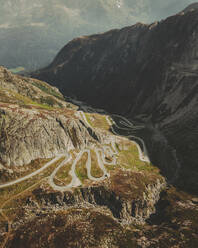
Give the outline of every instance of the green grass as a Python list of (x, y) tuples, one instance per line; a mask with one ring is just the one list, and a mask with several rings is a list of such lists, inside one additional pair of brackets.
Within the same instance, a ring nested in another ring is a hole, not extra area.
[(29, 164), (23, 166), (23, 170), (22, 171), (20, 170), (18, 171), (17, 169), (12, 171), (14, 172), (12, 173), (11, 174), (4, 170), (0, 171), (0, 183), (4, 183), (10, 181), (12, 181), (25, 176), (37, 170), (43, 166), (52, 159), (34, 159), (36, 160), (32, 160)]
[(100, 168), (98, 164), (97, 158), (95, 153), (92, 149), (91, 154), (91, 175), (94, 177), (98, 178), (103, 176), (103, 172)]
[(40, 103), (33, 101), (29, 98), (25, 96), (13, 92), (13, 94), (15, 98), (15, 99), (19, 100), (22, 104), (27, 105), (31, 105), (41, 108), (49, 110), (52, 110), (53, 108), (53, 107), (49, 105), (44, 103)]
[(40, 174), (33, 177), (29, 179), (15, 185), (13, 185), (9, 187), (2, 189), (0, 189), (0, 206), (6, 201), (8, 200), (15, 195), (16, 195), (22, 192), (26, 189), (30, 187), (43, 178), (48, 177), (53, 171), (56, 167), (64, 158), (62, 158), (47, 168), (42, 172)]
[(130, 169), (140, 171), (146, 171), (153, 172), (158, 174), (159, 172), (158, 168), (155, 167), (151, 164), (147, 162), (144, 162), (139, 159), (139, 152), (137, 146), (131, 142), (127, 142), (126, 144), (123, 143), (127, 149), (125, 150), (121, 150), (119, 146), (118, 163), (120, 166), (126, 169)]
[(61, 96), (63, 95), (59, 93), (54, 90), (54, 89), (43, 82), (34, 82), (36, 81), (32, 82), (32, 84), (44, 92), (48, 94), (56, 97), (62, 100), (64, 100), (63, 96)]
[(89, 126), (93, 126), (93, 125), (92, 121), (91, 121), (88, 113), (84, 113), (88, 123), (91, 125)]
[(54, 108), (46, 104), (42, 104), (34, 102), (33, 102), (29, 105), (33, 105), (43, 109), (50, 110), (51, 110), (53, 109)]
[(18, 73), (26, 70), (25, 69), (24, 67), (18, 67), (16, 68), (12, 68), (8, 70), (13, 73)]
[(45, 96), (47, 97), (42, 97), (40, 98), (40, 102), (45, 105), (47, 105), (53, 107), (55, 105), (59, 105), (57, 106), (62, 107), (62, 104), (57, 101), (52, 97), (50, 96)]
[(87, 174), (86, 163), (87, 159), (87, 155), (85, 152), (81, 158), (80, 162), (79, 160), (76, 166), (76, 170), (75, 171), (77, 176), (80, 180), (83, 183), (87, 178), (88, 180)]
[[(105, 130), (109, 130), (110, 127), (106, 120), (105, 116), (104, 115), (96, 114), (91, 114), (85, 113), (86, 118), (89, 124), (94, 127), (100, 128)], [(90, 119), (93, 118), (93, 120)]]
[(69, 175), (69, 173), (71, 169), (72, 164), (70, 163), (65, 165), (61, 168), (60, 168), (56, 175), (57, 180), (58, 178), (57, 182), (57, 184), (58, 186), (60, 182), (58, 182), (58, 180), (59, 180), (66, 185), (70, 183), (72, 179), (71, 175)]
[[(28, 97), (12, 91), (7, 89), (8, 90), (6, 90), (8, 94), (5, 93), (4, 88), (3, 90), (0, 86), (0, 93), (1, 101), (7, 103), (14, 103), (18, 104), (22, 106), (34, 106), (45, 109), (50, 110), (54, 109), (53, 108), (52, 105), (53, 104), (48, 101), (45, 102), (45, 99), (43, 99), (43, 103), (36, 102), (31, 99)], [(56, 101), (55, 103), (57, 103)]]

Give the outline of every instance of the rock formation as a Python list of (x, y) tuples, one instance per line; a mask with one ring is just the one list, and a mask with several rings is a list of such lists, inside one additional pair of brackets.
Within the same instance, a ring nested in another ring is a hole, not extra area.
[(0, 128), (0, 160), (2, 164), (9, 166), (19, 166), (25, 165), (38, 158), (51, 158), (59, 154), (64, 154), (68, 151), (74, 148), (80, 149), (93, 143), (98, 141), (102, 142), (106, 139), (109, 139), (101, 132), (96, 134), (94, 130), (90, 131), (84, 123), (75, 116), (75, 110), (77, 107), (69, 103), (65, 102), (63, 97), (56, 87), (52, 87), (45, 83), (37, 80), (25, 78), (14, 75), (4, 68), (0, 68)]

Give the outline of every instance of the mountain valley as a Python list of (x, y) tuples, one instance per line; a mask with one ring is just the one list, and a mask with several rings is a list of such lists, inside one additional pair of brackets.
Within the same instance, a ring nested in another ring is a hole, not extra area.
[[(120, 29), (114, 29), (104, 33), (77, 37), (66, 44), (47, 67), (28, 73), (21, 66), (25, 62), (16, 64), (12, 58), (13, 70), (0, 66), (0, 248), (7, 248), (149, 248), (198, 248), (198, 168), (197, 164), (198, 134), (198, 4), (194, 3), (177, 14), (151, 24), (140, 23)], [(114, 27), (115, 17), (120, 10), (123, 14), (119, 26), (127, 22), (127, 18), (135, 20), (140, 12), (145, 22), (149, 17), (149, 13), (154, 13), (160, 3), (140, 0), (134, 9), (135, 1), (117, 1), (115, 6), (115, 1), (97, 0), (97, 5), (90, 1), (83, 7), (83, 1), (67, 1), (67, 7), (63, 8), (65, 1), (47, 0), (28, 5), (26, 0), (17, 1), (9, 1), (2, 6), (5, 17), (9, 6), (13, 7), (9, 13), (16, 13), (8, 26), (17, 32), (18, 27), (12, 26), (13, 20), (18, 24), (39, 22), (45, 13), (41, 11), (43, 5), (54, 13), (54, 20), (49, 15), (45, 22), (49, 29), (44, 35), (45, 42), (50, 42), (49, 31), (53, 25), (58, 26), (61, 19), (64, 25), (66, 16), (61, 11), (69, 13), (70, 17), (67, 28), (73, 25), (70, 20), (81, 21), (78, 28), (84, 32), (83, 25), (92, 24), (94, 31), (96, 26), (107, 27), (102, 23), (91, 23), (97, 12), (104, 22)], [(30, 56), (33, 50), (24, 51), (29, 60), (31, 69), (36, 69), (44, 62)], [(36, 50), (47, 65), (48, 59), (43, 58), (43, 50)], [(178, 1), (174, 0), (171, 5), (176, 8)], [(86, 15), (86, 10), (92, 7), (93, 11)], [(163, 6), (171, 7), (168, 0)], [(24, 70), (24, 76), (16, 74)], [(55, 32), (52, 37), (59, 39)], [(39, 61), (37, 65), (32, 67), (35, 61)], [(92, 32), (89, 25), (87, 33)], [(21, 9), (28, 9), (24, 14)], [(75, 27), (70, 30), (76, 32)]]
[(130, 120), (138, 122), (145, 126), (145, 130), (140, 131), (140, 135), (146, 132), (148, 149), (153, 142), (154, 146), (150, 151), (153, 163), (159, 165), (161, 170), (165, 169), (161, 143), (171, 147), (182, 167), (184, 187), (194, 191), (198, 189), (196, 176), (198, 172), (197, 162), (198, 136), (197, 122), (198, 118), (198, 101), (197, 97), (198, 81), (197, 67), (198, 39), (198, 15), (197, 4), (194, 8), (186, 10), (164, 20), (150, 25), (138, 24), (118, 30), (112, 30), (107, 33), (77, 38), (67, 44), (58, 54), (52, 63), (47, 67), (32, 74), (32, 76), (57, 86), (63, 94), (86, 102), (96, 108), (104, 109), (108, 112), (125, 116)]

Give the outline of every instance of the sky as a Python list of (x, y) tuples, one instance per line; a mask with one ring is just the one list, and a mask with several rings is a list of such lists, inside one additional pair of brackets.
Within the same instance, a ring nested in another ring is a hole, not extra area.
[[(98, 22), (104, 24), (104, 29), (108, 29), (108, 25), (105, 21), (109, 22), (109, 28), (115, 27), (115, 28), (131, 24), (135, 22), (151, 22), (165, 18), (180, 11), (193, 2), (192, 0), (36, 0), (32, 1), (28, 0), (0, 0), (1, 7), (0, 10), (0, 28), (4, 26), (4, 28), (15, 25), (22, 25), (34, 23), (38, 23), (38, 19), (40, 19), (40, 23), (48, 23), (52, 22), (53, 18), (59, 18), (63, 23), (67, 24), (68, 20), (72, 20), (75, 28), (77, 22), (81, 23), (86, 22), (88, 18), (92, 23)], [(97, 30), (96, 26), (95, 32), (100, 31), (101, 27)]]

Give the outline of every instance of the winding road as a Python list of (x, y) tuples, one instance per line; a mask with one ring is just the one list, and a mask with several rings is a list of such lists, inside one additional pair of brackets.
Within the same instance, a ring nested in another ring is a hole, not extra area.
[[(65, 191), (72, 188), (72, 187), (76, 187), (81, 185), (81, 182), (77, 176), (75, 170), (76, 170), (76, 166), (85, 152), (88, 156), (86, 164), (88, 178), (93, 181), (100, 181), (110, 176), (105, 167), (104, 164), (107, 164), (116, 165), (115, 149), (114, 151), (108, 146), (104, 146), (103, 148), (99, 148), (95, 147), (94, 150), (95, 153), (97, 158), (98, 165), (102, 171), (103, 172), (103, 176), (98, 178), (92, 176), (91, 173), (91, 150), (89, 149), (85, 149), (76, 154), (76, 157), (72, 164), (71, 169), (69, 173), (71, 175), (72, 179), (70, 183), (68, 185), (64, 186), (59, 186), (54, 183), (54, 178), (60, 169), (71, 161), (72, 161), (72, 155), (68, 152), (64, 154), (57, 155), (54, 159), (47, 163), (41, 168), (23, 177), (13, 181), (3, 184), (0, 185), (0, 189), (12, 186), (16, 184), (20, 183), (37, 175), (50, 166), (56, 162), (62, 157), (64, 156), (66, 158), (57, 166), (49, 177), (48, 183), (54, 190), (61, 191)], [(106, 154), (107, 154), (113, 158), (112, 162), (109, 162), (105, 160), (105, 158)]]
[[(109, 119), (110, 117), (108, 116), (106, 116), (106, 119), (108, 123), (112, 123), (119, 129), (124, 130), (129, 132), (132, 131), (141, 129), (145, 126), (134, 126), (129, 120), (122, 116), (118, 115), (112, 115), (112, 117), (114, 116), (118, 118), (119, 118), (119, 124), (122, 126), (118, 126), (118, 122), (117, 124), (111, 117), (111, 122)], [(115, 130), (112, 125), (111, 128), (114, 134), (117, 135), (125, 137), (132, 138), (139, 140), (142, 144), (143, 150), (142, 152), (140, 145), (137, 142), (133, 140), (132, 142), (135, 143), (138, 149), (139, 154), (139, 158), (141, 161), (150, 163), (150, 159), (149, 158), (147, 149), (145, 144), (143, 140), (139, 137), (132, 135), (121, 135), (115, 131)]]
[[(110, 146), (104, 145), (102, 148), (94, 147), (93, 151), (95, 152), (97, 159), (98, 165), (103, 173), (103, 176), (98, 178), (91, 176), (91, 150), (87, 148), (82, 150), (78, 153), (76, 153), (76, 157), (72, 164), (71, 169), (69, 173), (72, 178), (71, 182), (67, 185), (63, 186), (56, 185), (54, 182), (54, 178), (60, 169), (67, 164), (72, 161), (72, 156), (70, 152), (67, 152), (63, 154), (59, 154), (53, 159), (47, 163), (41, 168), (23, 177), (10, 182), (5, 183), (0, 185), (0, 189), (6, 188), (22, 182), (31, 178), (39, 174), (53, 164), (59, 160), (63, 157), (66, 158), (57, 166), (49, 177), (48, 182), (51, 187), (55, 190), (60, 191), (64, 191), (81, 185), (81, 181), (79, 179), (76, 174), (76, 166), (78, 162), (82, 157), (85, 152), (88, 155), (86, 165), (87, 172), (87, 176), (90, 180), (95, 181), (100, 181), (110, 176), (106, 169), (104, 165), (116, 165), (116, 155), (118, 152), (115, 144), (115, 140), (113, 139), (109, 142)], [(130, 132), (130, 130), (134, 130), (142, 128), (142, 126), (135, 126), (128, 120), (124, 117), (116, 115), (119, 120), (117, 124), (110, 116), (106, 116), (107, 121), (111, 126), (113, 133), (119, 136), (123, 136), (125, 137), (138, 139), (142, 143), (143, 151), (141, 150), (140, 146), (137, 142), (133, 141), (136, 145), (138, 149), (139, 155), (139, 159), (144, 162), (150, 162), (145, 144), (141, 138), (131, 135), (124, 136), (117, 133), (112, 126), (112, 123), (119, 129), (125, 130)], [(87, 120), (87, 119), (83, 111), (78, 111), (79, 118), (82, 118), (86, 125), (91, 128), (91, 126)], [(107, 161), (106, 158), (107, 155), (111, 157), (113, 161)], [(119, 122), (120, 126), (117, 126)]]
[(92, 128), (88, 121), (87, 120), (87, 119), (84, 112), (82, 111), (78, 111), (79, 115), (79, 117), (81, 117), (86, 125), (90, 128)]
[[(69, 173), (71, 176), (72, 178), (71, 183), (65, 186), (59, 186), (54, 183), (54, 178), (59, 170), (59, 169), (65, 165), (70, 161), (71, 161), (72, 157), (69, 153), (68, 156), (68, 158), (63, 161), (62, 162), (53, 172), (50, 176), (49, 179), (49, 183), (51, 187), (55, 190), (61, 191), (65, 191), (72, 188), (72, 187), (76, 187), (81, 185), (81, 182), (77, 176), (75, 172), (77, 163), (79, 162), (84, 153), (87, 153), (88, 156), (86, 164), (87, 174), (88, 178), (93, 181), (99, 181), (103, 180), (108, 177), (109, 177), (109, 173), (107, 172), (105, 167), (104, 164), (108, 164), (108, 162), (104, 160), (105, 155), (103, 150), (98, 148), (94, 148), (95, 154), (96, 152), (97, 160), (98, 164), (100, 168), (103, 172), (103, 176), (98, 178), (92, 176), (91, 173), (91, 153), (90, 149), (85, 149), (81, 151), (77, 154), (76, 158), (73, 163), (71, 169)], [(116, 165), (116, 160), (113, 160), (111, 164), (114, 165)], [(99, 152), (102, 152), (102, 158), (101, 160), (101, 156)], [(112, 152), (113, 154), (113, 152), (110, 147), (108, 147)]]

